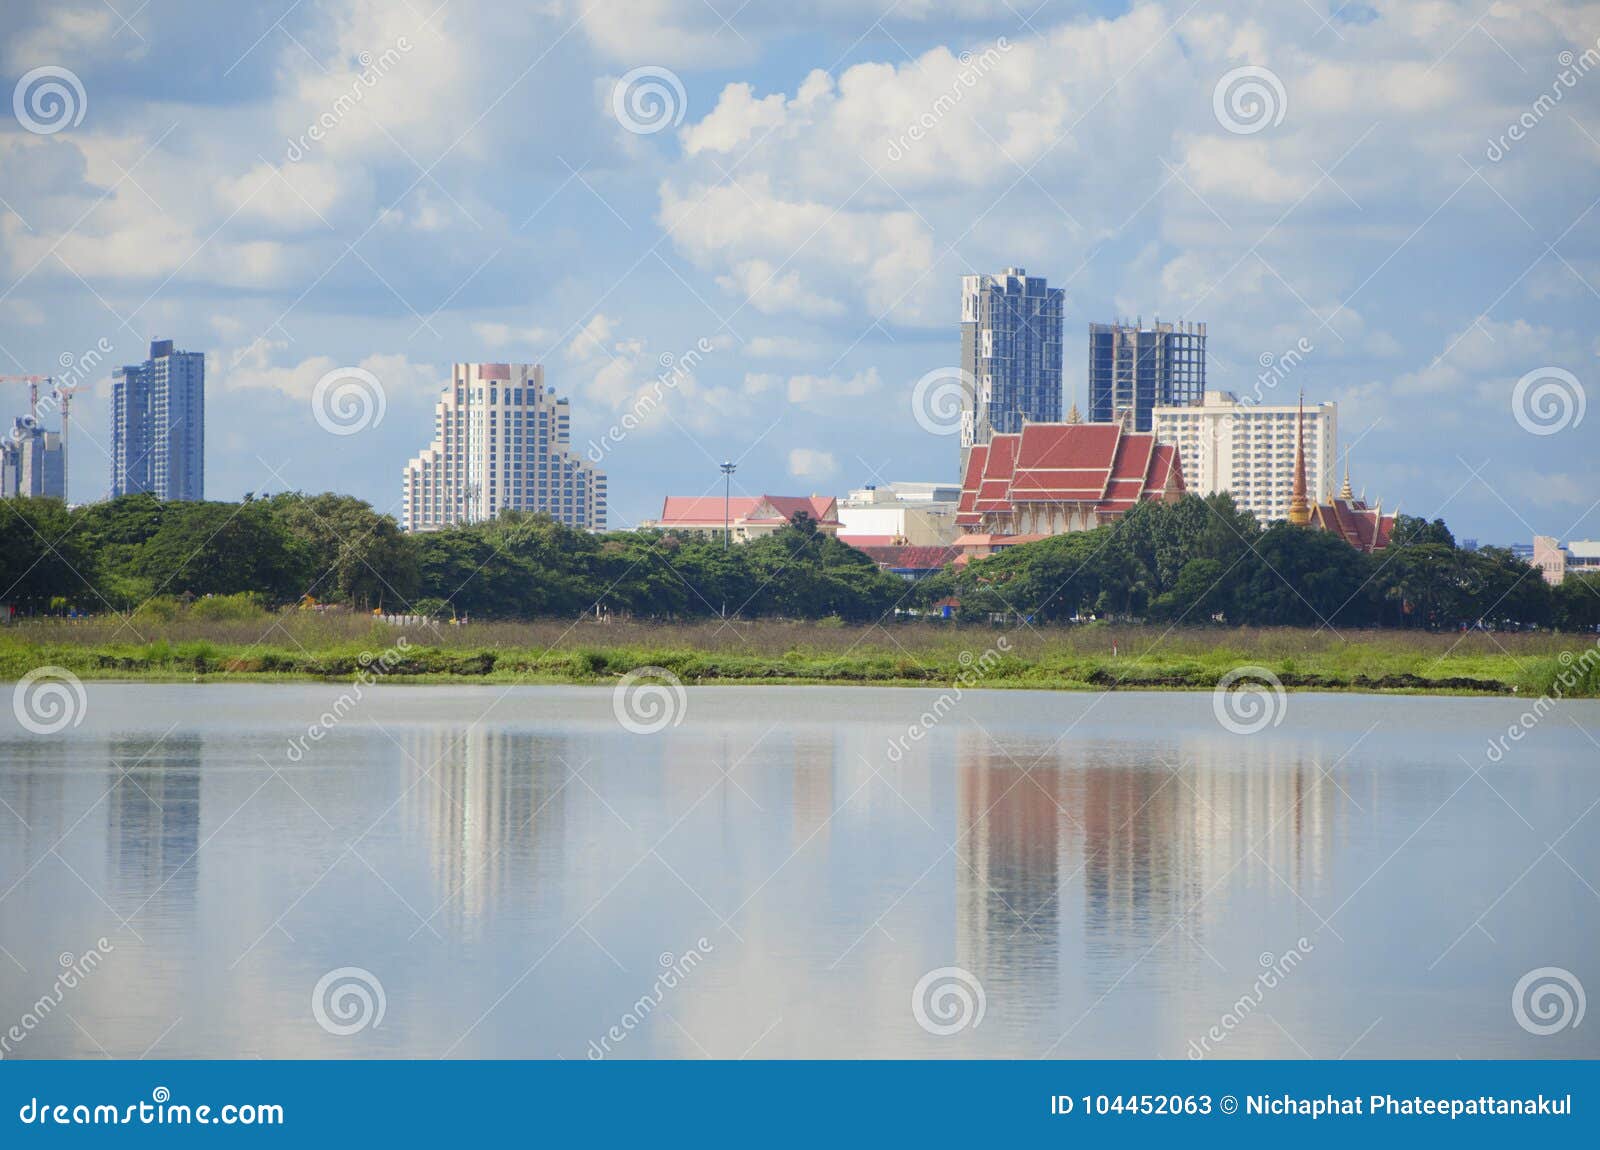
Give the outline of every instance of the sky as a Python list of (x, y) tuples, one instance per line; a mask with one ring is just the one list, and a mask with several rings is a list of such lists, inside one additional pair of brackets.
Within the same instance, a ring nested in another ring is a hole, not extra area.
[[(1600, 4), (1240, 2), (1113, 5), (1024, 0), (543, 0), (280, 0), (225, 5), (187, 0), (8, 0), (0, 14), (0, 76), (14, 100), (0, 120), (0, 373), (82, 376), (72, 411), (71, 498), (106, 494), (110, 367), (142, 360), (156, 337), (207, 354), (207, 496), (296, 490), (349, 492), (398, 515), (403, 465), (429, 441), (434, 400), (454, 361), (542, 362), (551, 387), (572, 400), (575, 443), (604, 439), (613, 528), (656, 514), (664, 495), (721, 491), (720, 460), (738, 460), (734, 493), (837, 494), (871, 482), (957, 479), (958, 439), (918, 406), (958, 364), (960, 276), (1021, 266), (1065, 289), (1066, 398), (1083, 406), (1088, 324), (1126, 316), (1207, 322), (1210, 386), (1251, 394), (1266, 371), (1272, 401), (1335, 400), (1357, 491), (1486, 543), (1600, 537), (1600, 411), (1585, 413), (1600, 372)], [(5, 416), (25, 413), (25, 387), (0, 389)], [(663, 402), (632, 418), (664, 372)]]

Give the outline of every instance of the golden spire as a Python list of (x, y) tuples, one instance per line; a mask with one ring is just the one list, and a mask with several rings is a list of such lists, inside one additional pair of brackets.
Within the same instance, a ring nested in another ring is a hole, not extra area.
[(1287, 522), (1301, 527), (1310, 523), (1311, 513), (1307, 497), (1307, 488), (1305, 468), (1303, 389), (1300, 394), (1299, 409), (1297, 420), (1297, 440), (1292, 497)]
[(1067, 424), (1078, 424), (1082, 422), (1081, 415), (1074, 399), (1070, 406), (1066, 419)]
[(1347, 447), (1346, 458), (1346, 464), (1344, 475), (1343, 484), (1339, 493), (1340, 498), (1348, 501), (1354, 499), (1354, 495), (1350, 480), (1349, 469), (1349, 450)]

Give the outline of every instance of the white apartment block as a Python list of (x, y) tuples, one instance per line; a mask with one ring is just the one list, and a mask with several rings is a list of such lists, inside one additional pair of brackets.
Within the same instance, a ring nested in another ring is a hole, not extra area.
[[(1293, 488), (1299, 406), (1295, 404), (1274, 405), (1240, 402), (1232, 392), (1207, 390), (1199, 406), (1157, 406), (1153, 412), (1153, 428), (1159, 442), (1178, 447), (1188, 492), (1203, 495), (1229, 491), (1239, 507), (1253, 512), (1262, 525), (1287, 518)], [(1305, 443), (1308, 496), (1313, 502), (1329, 500), (1336, 489), (1337, 404), (1330, 401), (1305, 407)]]
[(405, 467), (402, 525), (406, 531), (422, 531), (494, 518), (505, 509), (545, 513), (575, 529), (604, 529), (606, 513), (606, 476), (571, 448), (569, 400), (557, 397), (544, 386), (542, 366), (530, 364), (457, 363), (436, 407), (433, 442)]

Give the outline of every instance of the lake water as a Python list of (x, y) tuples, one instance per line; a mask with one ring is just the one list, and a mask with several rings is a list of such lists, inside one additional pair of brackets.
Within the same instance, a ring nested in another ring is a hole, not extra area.
[[(0, 1025), (4, 1057), (1172, 1057), (1600, 1057), (1600, 1018), (1573, 1027), (1576, 987), (1600, 988), (1600, 703), (1565, 703), (1507, 740), (1526, 704), (1512, 700), (1290, 694), (1277, 724), (1245, 736), (1222, 727), (1209, 694), (970, 692), (946, 709), (937, 690), (706, 687), (658, 697), (666, 729), (639, 734), (620, 723), (608, 688), (379, 686), (353, 701), (341, 685), (90, 685), (78, 726), (38, 735), (0, 707)], [(1519, 979), (1546, 967), (1533, 986), (1513, 1005)]]

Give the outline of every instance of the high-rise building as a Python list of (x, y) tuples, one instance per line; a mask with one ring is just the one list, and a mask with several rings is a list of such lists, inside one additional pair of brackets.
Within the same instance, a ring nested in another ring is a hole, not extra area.
[[(1153, 429), (1159, 442), (1179, 447), (1189, 492), (1202, 495), (1230, 492), (1236, 505), (1253, 513), (1262, 524), (1288, 518), (1292, 494), (1297, 436), (1297, 406), (1241, 403), (1231, 391), (1206, 391), (1199, 406), (1159, 406), (1153, 410)], [(1337, 435), (1337, 404), (1323, 401), (1305, 409), (1305, 458), (1310, 500), (1332, 496), (1334, 491)]]
[(0, 497), (39, 497), (65, 499), (64, 457), (60, 433), (46, 431), (30, 417), (18, 417), (0, 444)]
[(1062, 325), (1064, 290), (1049, 288), (1044, 277), (1029, 277), (1023, 268), (1008, 268), (1000, 275), (968, 275), (963, 277), (961, 336), (961, 366), (970, 382), (970, 392), (963, 396), (962, 448), (988, 443), (992, 435), (1019, 433), (1024, 421), (1055, 422), (1062, 418)]
[(171, 339), (151, 342), (150, 357), (141, 365), (124, 366), (114, 371), (111, 440), (111, 494), (115, 496), (146, 491), (163, 500), (202, 500), (204, 496), (204, 354), (174, 350)]
[(1154, 408), (1200, 404), (1205, 388), (1205, 324), (1163, 323), (1157, 321), (1148, 326), (1135, 323), (1090, 324), (1088, 379), (1090, 423), (1118, 422), (1131, 417), (1131, 431), (1151, 431)]
[(570, 448), (570, 402), (546, 389), (541, 364), (457, 363), (436, 407), (433, 443), (405, 467), (402, 524), (407, 531), (420, 531), (495, 518), (503, 509), (545, 513), (571, 527), (602, 530), (606, 516), (606, 476)]

